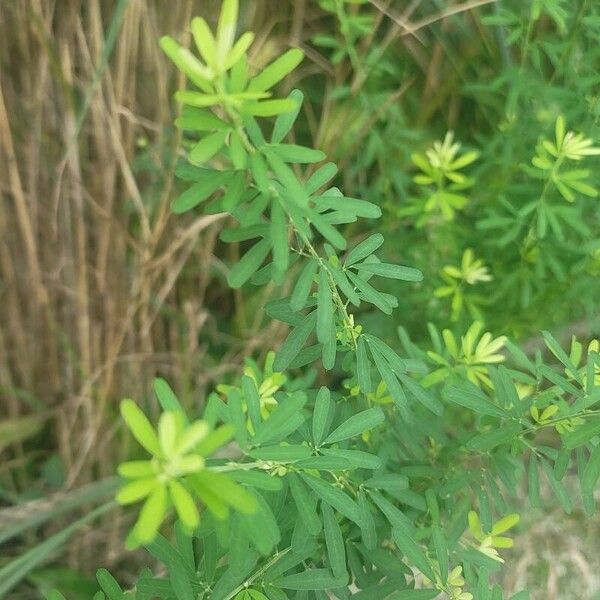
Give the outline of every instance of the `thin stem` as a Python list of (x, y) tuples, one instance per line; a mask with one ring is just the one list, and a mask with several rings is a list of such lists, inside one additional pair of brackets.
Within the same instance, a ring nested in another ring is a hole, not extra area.
[(236, 596), (240, 592), (249, 587), (272, 566), (292, 550), (292, 548), (288, 547), (280, 552), (276, 552), (272, 559), (271, 559), (246, 580), (226, 596), (223, 600), (230, 600)]

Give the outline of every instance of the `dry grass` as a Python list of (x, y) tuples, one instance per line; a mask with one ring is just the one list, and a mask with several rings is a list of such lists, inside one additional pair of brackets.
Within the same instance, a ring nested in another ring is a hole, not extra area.
[[(188, 43), (187, 25), (193, 15), (216, 16), (220, 1), (172, 2), (132, 0), (6, 0), (0, 8), (0, 188), (4, 205), (0, 215), (0, 422), (21, 423), (15, 419), (28, 415), (42, 415), (47, 424), (37, 436), (38, 448), (14, 443), (0, 470), (0, 485), (10, 503), (23, 499), (22, 493), (36, 488), (42, 463), (58, 455), (66, 473), (65, 490), (114, 474), (115, 464), (129, 451), (119, 433), (118, 402), (124, 395), (149, 400), (152, 376), (164, 375), (181, 394), (183, 403), (197, 410), (209, 386), (240, 366), (243, 357), (274, 342), (274, 329), (264, 331), (261, 307), (265, 295), (254, 298), (231, 294), (222, 283), (226, 270), (214, 251), (225, 216), (218, 215), (171, 218), (169, 206), (177, 191), (174, 170), (180, 139), (171, 125), (176, 108), (171, 98), (174, 90), (185, 83), (158, 49), (157, 39), (166, 32)], [(263, 62), (301, 35), (304, 1), (294, 5), (244, 2), (242, 18), (257, 31), (256, 60)], [(104, 545), (113, 549), (113, 558), (121, 546), (118, 519), (110, 518)], [(73, 567), (87, 564), (89, 556), (78, 543), (71, 545), (69, 562)], [(35, 423), (22, 437), (39, 431)], [(226, 334), (225, 320), (234, 324)]]

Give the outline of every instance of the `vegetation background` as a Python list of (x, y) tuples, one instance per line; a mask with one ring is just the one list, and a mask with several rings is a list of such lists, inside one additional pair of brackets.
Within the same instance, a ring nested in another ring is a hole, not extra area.
[[(260, 359), (285, 336), (285, 328), (264, 318), (262, 309), (270, 290), (254, 293), (227, 288), (225, 247), (217, 239), (226, 216), (194, 214), (174, 220), (168, 208), (179, 187), (173, 175), (180, 135), (171, 125), (178, 109), (171, 98), (179, 77), (156, 43), (166, 33), (184, 42), (188, 22), (197, 13), (214, 22), (220, 1), (3, 0), (0, 6), (0, 294), (0, 504), (0, 530), (17, 525), (24, 533), (0, 546), (0, 569), (16, 557), (29, 556), (10, 598), (39, 598), (58, 581), (73, 598), (90, 598), (91, 574), (100, 563), (124, 574), (136, 557), (125, 553), (121, 539), (130, 522), (116, 509), (37, 555), (26, 554), (42, 540), (59, 533), (109, 489), (116, 465), (129, 451), (117, 412), (121, 397), (147, 398), (153, 376), (167, 377), (186, 407), (199, 407), (212, 387), (241, 370), (245, 356)], [(520, 339), (531, 352), (541, 346), (538, 330), (548, 328), (567, 345), (573, 332), (588, 340), (598, 333), (597, 302), (599, 287), (590, 283), (600, 272), (598, 208), (586, 214), (593, 234), (565, 269), (527, 270), (517, 249), (492, 247), (484, 222), (492, 199), (528, 193), (514, 173), (533, 156), (539, 136), (551, 136), (557, 114), (566, 113), (568, 125), (598, 141), (600, 133), (598, 91), (600, 16), (593, 0), (558, 1), (334, 0), (249, 0), (240, 4), (243, 28), (258, 32), (252, 59), (262, 65), (288, 47), (301, 47), (307, 56), (301, 68), (283, 84), (283, 93), (296, 86), (306, 93), (300, 141), (324, 151), (340, 164), (345, 192), (382, 205), (390, 255), (424, 270), (427, 282), (417, 290), (404, 289), (396, 319), (417, 342), (427, 338), (426, 322), (460, 330), (471, 317), (452, 318), (446, 302), (434, 295), (443, 265), (457, 263), (468, 245), (490, 265), (495, 281), (481, 289), (475, 303), (491, 331)], [(535, 598), (593, 598), (600, 588), (600, 522), (582, 520), (579, 509), (567, 517), (549, 499), (538, 513), (524, 515), (527, 526), (509, 560), (507, 590), (529, 585)], [(407, 209), (415, 195), (411, 157), (450, 131), (469, 148), (478, 149), (472, 212), (441, 236), (436, 228), (406, 226)], [(395, 337), (395, 328), (379, 316), (372, 326)], [(523, 290), (535, 281), (525, 300)]]

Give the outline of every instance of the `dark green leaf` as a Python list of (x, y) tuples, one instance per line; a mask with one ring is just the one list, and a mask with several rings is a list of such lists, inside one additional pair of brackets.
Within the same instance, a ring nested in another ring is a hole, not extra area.
[(278, 405), (266, 421), (265, 420), (257, 430), (253, 440), (254, 445), (260, 445), (277, 440), (290, 433), (296, 428), (290, 430), (290, 423), (293, 423), (292, 417), (301, 415), (301, 410), (306, 402), (306, 395), (302, 392), (296, 392), (286, 396), (276, 394), (276, 398), (286, 397)]
[(302, 473), (301, 475), (304, 480), (315, 492), (322, 500), (329, 504), (339, 512), (354, 522), (360, 525), (360, 512), (358, 506), (355, 501), (351, 499), (348, 495), (339, 488), (334, 486), (327, 482), (314, 476)]
[(332, 444), (361, 434), (376, 427), (385, 420), (385, 416), (382, 410), (378, 406), (361, 412), (352, 416), (334, 430), (324, 441), (325, 444)]
[(379, 248), (383, 244), (384, 240), (383, 235), (376, 233), (361, 242), (349, 252), (345, 262), (345, 266), (350, 266), (364, 259), (369, 256)]
[(305, 188), (308, 194), (312, 194), (331, 180), (336, 175), (338, 170), (336, 165), (330, 162), (323, 165), (313, 173), (305, 183)]
[(479, 414), (484, 415), (502, 418), (508, 416), (508, 413), (502, 408), (492, 403), (488, 397), (476, 386), (470, 382), (464, 382), (445, 388), (442, 394), (446, 400), (467, 408)]
[(333, 320), (333, 300), (326, 269), (320, 269), (319, 276), (319, 283), (317, 299), (317, 323), (316, 328), (317, 338), (321, 343), (325, 343), (330, 332)]
[(595, 511), (595, 506), (594, 493), (598, 479), (600, 478), (600, 443), (593, 448), (588, 461), (583, 470), (581, 477), (581, 489), (586, 513), (591, 516)]
[(425, 553), (421, 548), (404, 530), (397, 528), (392, 528), (392, 536), (396, 544), (400, 550), (406, 557), (411, 565), (416, 566), (421, 573), (428, 577), (431, 581), (435, 581), (435, 574), (430, 562), (427, 558)]
[(356, 354), (356, 372), (359, 386), (361, 391), (365, 394), (372, 392), (371, 371), (371, 365), (369, 361), (366, 345), (366, 343), (363, 336), (360, 336), (358, 340)]
[(290, 303), (291, 310), (297, 311), (301, 310), (305, 305), (310, 292), (317, 269), (317, 262), (311, 259), (307, 259), (305, 264), (299, 276), (291, 296)]
[(228, 282), (231, 288), (239, 288), (258, 270), (268, 255), (271, 248), (271, 243), (269, 239), (263, 239), (246, 252), (239, 262), (234, 265), (228, 275)]
[(294, 110), (281, 114), (276, 119), (272, 134), (271, 141), (274, 143), (278, 143), (282, 141), (293, 126), (301, 106), (303, 99), (303, 93), (299, 90), (295, 89), (289, 94), (288, 98), (295, 102), (296, 106)]
[(273, 249), (273, 262), (275, 270), (282, 278), (288, 268), (289, 258), (289, 251), (288, 236), (287, 219), (280, 202), (274, 200), (271, 205), (271, 237)]
[(310, 493), (305, 484), (296, 473), (290, 473), (288, 477), (290, 488), (300, 519), (306, 527), (308, 532), (313, 536), (318, 534), (321, 529), (321, 522), (315, 509), (315, 504), (310, 497)]
[(194, 184), (174, 200), (171, 206), (172, 211), (177, 214), (180, 214), (190, 210), (205, 200), (220, 187), (230, 180), (232, 175), (231, 171), (218, 171), (214, 170), (210, 171), (208, 171), (199, 182)]
[(362, 262), (364, 263), (353, 264), (352, 267), (361, 271), (388, 278), (417, 282), (423, 280), (423, 276), (422, 272), (414, 268), (397, 265), (383, 263), (369, 262)]
[(347, 578), (345, 547), (341, 529), (333, 511), (329, 504), (325, 503), (321, 503), (321, 509), (323, 517), (323, 524), (326, 542), (327, 551), (330, 567), (335, 577), (340, 578)]
[(305, 344), (315, 327), (317, 318), (316, 311), (312, 311), (293, 329), (287, 337), (282, 346), (277, 354), (273, 367), (276, 371), (281, 372), (286, 370)]
[(280, 588), (294, 590), (331, 590), (342, 587), (347, 584), (347, 577), (337, 578), (327, 569), (316, 569), (312, 568), (299, 573), (286, 576), (274, 581), (272, 584)]

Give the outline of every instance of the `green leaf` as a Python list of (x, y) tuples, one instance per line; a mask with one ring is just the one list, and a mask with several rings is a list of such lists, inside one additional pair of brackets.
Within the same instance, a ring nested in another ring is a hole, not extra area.
[(122, 487), (116, 495), (116, 499), (119, 504), (125, 505), (137, 502), (148, 496), (158, 484), (155, 472), (153, 472), (151, 476), (133, 480)]
[(356, 360), (356, 372), (359, 386), (361, 391), (365, 394), (372, 392), (371, 372), (371, 366), (369, 360), (365, 341), (363, 336), (360, 336), (357, 343)]
[(211, 432), (203, 439), (199, 443), (196, 447), (196, 452), (202, 456), (208, 456), (222, 446), (229, 442), (234, 437), (235, 430), (233, 426), (229, 424), (225, 424)]
[(394, 529), (410, 532), (414, 530), (412, 523), (403, 513), (380, 493), (375, 491), (369, 491), (369, 494), (376, 504), (386, 517)]
[[(253, 32), (244, 32), (235, 43), (227, 56), (227, 59), (224, 65), (224, 70), (228, 70), (235, 66), (240, 61), (245, 58), (245, 54), (253, 42), (255, 37)], [(237, 91), (235, 87), (233, 87), (234, 91)]]
[(213, 35), (205, 20), (200, 17), (194, 17), (191, 22), (191, 29), (194, 40), (200, 54), (209, 66), (215, 67), (217, 63), (217, 49), (215, 40)]
[(440, 577), (443, 584), (447, 583), (449, 567), (449, 555), (448, 546), (442, 530), (437, 524), (432, 527), (432, 538), (440, 572)]
[(507, 411), (491, 402), (489, 398), (476, 386), (470, 382), (460, 382), (462, 383), (448, 387), (443, 390), (443, 395), (446, 400), (467, 408), (477, 413), (477, 414), (502, 418), (508, 416)]
[(132, 434), (136, 439), (149, 453), (161, 457), (162, 453), (155, 430), (145, 415), (132, 399), (124, 399), (120, 405), (120, 411), (123, 418)]
[(260, 92), (268, 90), (281, 80), (293, 70), (296, 68), (303, 58), (303, 53), (298, 49), (290, 49), (269, 65), (260, 73), (249, 82), (248, 87), (248, 91), (256, 92)]
[(227, 189), (221, 200), (223, 210), (231, 213), (240, 203), (244, 198), (243, 194), (247, 186), (245, 173), (241, 172), (236, 172), (228, 183)]
[(403, 530), (396, 527), (392, 529), (392, 537), (399, 549), (407, 558), (410, 564), (416, 566), (418, 570), (426, 576), (432, 581), (435, 581), (435, 574), (430, 563), (421, 547)]
[(141, 543), (146, 543), (152, 541), (156, 535), (163, 520), (167, 509), (167, 493), (163, 484), (157, 486), (145, 502), (133, 530), (135, 538)]
[(369, 334), (364, 334), (364, 337), (367, 341), (370, 347), (377, 351), (386, 361), (392, 370), (397, 374), (405, 373), (407, 371), (407, 367), (405, 361), (399, 357), (397, 353), (388, 345), (380, 339)]
[(342, 250), (344, 250), (346, 246), (346, 240), (341, 234), (320, 215), (313, 211), (309, 211), (308, 217), (314, 226), (328, 242), (336, 248)]
[(224, 144), (227, 135), (227, 131), (217, 131), (205, 137), (193, 147), (189, 154), (189, 160), (193, 163), (200, 164), (208, 161), (220, 151)]
[(317, 169), (308, 179), (305, 184), (305, 188), (308, 194), (312, 194), (331, 180), (338, 172), (337, 166), (333, 162), (328, 162)]
[(260, 405), (260, 400), (258, 391), (254, 379), (247, 375), (243, 375), (241, 380), (243, 395), (247, 410), (248, 415), (252, 424), (256, 428), (261, 423)]
[(282, 490), (283, 486), (281, 478), (258, 471), (254, 470), (241, 470), (239, 471), (229, 471), (228, 476), (237, 482), (259, 489), (267, 491), (272, 491), (276, 492)]
[(487, 432), (476, 435), (469, 440), (466, 445), (469, 449), (488, 451), (502, 444), (511, 444), (517, 437), (521, 430), (521, 426), (517, 423), (510, 423)]
[(197, 59), (193, 55), (190, 51), (182, 47), (173, 39), (169, 36), (162, 36), (159, 43), (161, 48), (177, 67), (181, 71), (196, 85), (205, 92), (211, 93), (212, 89), (211, 83), (212, 73)]
[(394, 600), (432, 600), (438, 597), (438, 591), (430, 589), (407, 589), (395, 592), (393, 596)]
[(381, 209), (375, 204), (365, 201), (357, 199), (330, 194), (326, 195), (316, 196), (312, 198), (320, 212), (328, 209), (341, 211), (358, 217), (367, 218), (377, 218), (381, 216)]
[(319, 274), (319, 283), (317, 299), (317, 319), (316, 330), (317, 338), (322, 344), (326, 341), (332, 326), (334, 316), (333, 309), (333, 300), (326, 269), (321, 268)]
[(315, 536), (321, 531), (321, 522), (315, 510), (315, 503), (311, 500), (309, 492), (301, 478), (295, 473), (290, 473), (288, 477), (290, 488), (300, 519), (304, 524), (311, 535)]
[(317, 271), (317, 262), (311, 259), (307, 259), (294, 287), (290, 300), (290, 306), (292, 310), (297, 311), (301, 310), (305, 306), (312, 287), (314, 277)]
[(216, 38), (217, 48), (217, 57), (220, 65), (224, 65), (232, 48), (236, 30), (238, 11), (238, 0), (223, 0), (217, 26), (217, 34)]
[(169, 481), (169, 492), (178, 516), (185, 528), (190, 531), (194, 529), (198, 526), (200, 519), (199, 513), (194, 501), (188, 491), (176, 480)]
[(202, 108), (214, 106), (221, 104), (223, 99), (221, 95), (215, 94), (206, 94), (188, 90), (180, 90), (175, 93), (175, 98), (177, 101), (190, 106)]
[(345, 266), (350, 266), (366, 258), (372, 254), (383, 244), (384, 240), (383, 235), (376, 233), (361, 242), (350, 251), (345, 261)]
[(405, 475), (393, 473), (381, 473), (375, 475), (363, 483), (366, 488), (381, 489), (385, 490), (393, 494), (397, 494), (402, 491), (407, 490), (409, 486), (409, 481), (407, 476)]
[(221, 500), (235, 509), (245, 514), (253, 514), (257, 508), (256, 498), (243, 487), (225, 475), (215, 471), (206, 469), (188, 476), (189, 482), (202, 500), (205, 490), (209, 490)]
[(275, 153), (280, 158), (287, 163), (302, 164), (308, 164), (322, 161), (326, 156), (323, 152), (307, 147), (294, 144), (271, 144), (269, 147), (271, 151)]
[(346, 271), (345, 273), (360, 292), (360, 297), (366, 301), (374, 305), (387, 315), (392, 313), (393, 306), (386, 296), (378, 291), (368, 284), (369, 283), (357, 275), (350, 271)]
[(549, 331), (543, 331), (542, 333), (545, 343), (548, 348), (554, 355), (567, 369), (572, 377), (580, 381), (580, 378), (577, 369), (573, 363), (557, 341)]
[(423, 280), (423, 275), (421, 271), (414, 268), (384, 263), (368, 262), (370, 263), (362, 262), (364, 263), (352, 264), (353, 268), (369, 273), (388, 278), (417, 282)]
[(595, 506), (594, 493), (598, 479), (600, 478), (600, 443), (593, 448), (588, 461), (583, 470), (581, 477), (581, 489), (586, 513), (591, 516), (595, 511)]
[(242, 522), (248, 537), (263, 556), (268, 556), (273, 553), (274, 547), (279, 543), (281, 536), (277, 521), (269, 505), (262, 496), (258, 492), (254, 492), (257, 509), (254, 514), (248, 514), (242, 515)]
[(240, 106), (240, 112), (249, 115), (266, 117), (270, 116), (274, 116), (286, 113), (293, 112), (296, 108), (295, 102), (290, 99), (280, 99), (278, 100), (266, 100), (254, 102), (246, 102)]
[(280, 202), (275, 199), (271, 205), (271, 236), (273, 251), (273, 262), (276, 272), (280, 274), (280, 279), (284, 276), (289, 264), (288, 224), (287, 219)]
[(324, 441), (325, 444), (333, 444), (359, 435), (376, 427), (385, 420), (385, 416), (382, 410), (378, 406), (361, 412), (352, 416), (334, 430)]
[(308, 338), (314, 329), (316, 324), (317, 316), (316, 311), (312, 311), (302, 320), (298, 326), (293, 329), (287, 337), (282, 346), (277, 354), (273, 367), (275, 371), (282, 372), (286, 370), (305, 344)]
[(598, 435), (600, 435), (600, 418), (586, 420), (584, 424), (580, 425), (573, 431), (563, 434), (562, 438), (567, 448), (572, 450), (585, 444)]
[(406, 396), (400, 385), (396, 376), (382, 355), (375, 348), (371, 347), (371, 351), (375, 362), (375, 365), (381, 376), (389, 392), (397, 406), (401, 409), (406, 408), (407, 404)]
[(302, 422), (304, 419), (300, 412), (307, 400), (306, 395), (302, 392), (296, 392), (285, 397), (272, 412), (267, 420), (262, 423), (257, 429), (253, 441), (253, 445), (261, 445), (266, 443), (276, 441), (296, 429), (289, 430), (290, 424), (295, 422), (291, 420), (293, 416), (302, 416)]
[(289, 94), (288, 99), (292, 100), (295, 104), (295, 109), (279, 115), (275, 122), (271, 138), (272, 143), (276, 144), (281, 142), (292, 128), (302, 104), (304, 96), (300, 90), (295, 89)]
[(344, 457), (327, 456), (322, 455), (318, 456), (312, 456), (297, 462), (294, 466), (299, 469), (308, 470), (333, 471), (344, 471), (356, 468), (351, 462)]
[(109, 600), (123, 600), (125, 597), (123, 590), (108, 570), (102, 568), (97, 570), (96, 575), (97, 581)]
[(538, 466), (538, 460), (533, 452), (530, 456), (528, 468), (528, 496), (530, 504), (532, 508), (538, 508), (540, 505), (540, 488)]
[(262, 194), (266, 196), (270, 196), (270, 191), (271, 183), (268, 174), (266, 164), (261, 154), (256, 152), (250, 155), (250, 168), (253, 178)]
[(331, 569), (334, 576), (341, 579), (347, 577), (346, 558), (344, 540), (340, 526), (331, 507), (326, 503), (321, 503), (321, 510), (323, 517), (323, 523), (328, 557)]
[(205, 173), (200, 181), (189, 188), (175, 199), (171, 206), (171, 210), (176, 214), (180, 214), (192, 209), (212, 195), (216, 190), (229, 181), (232, 176), (231, 171), (220, 171), (204, 169)]
[(306, 207), (308, 203), (308, 197), (303, 187), (290, 167), (286, 164), (276, 155), (266, 148), (265, 155), (274, 173), (286, 192), (285, 197), (290, 200), (299, 207)]
[(436, 398), (430, 392), (415, 381), (409, 376), (401, 373), (397, 375), (401, 382), (418, 401), (430, 411), (439, 416), (443, 415), (443, 404)]
[(177, 599), (178, 600), (195, 600), (195, 595), (187, 572), (183, 564), (178, 560), (170, 563), (169, 568), (169, 580)]
[(234, 265), (227, 277), (230, 287), (234, 288), (240, 288), (261, 266), (269, 253), (271, 249), (271, 241), (268, 239), (263, 239), (246, 252), (239, 262)]
[(320, 450), (324, 456), (341, 458), (347, 461), (355, 468), (362, 468), (375, 470), (381, 468), (382, 462), (378, 456), (360, 450), (329, 448), (324, 448)]
[(363, 489), (358, 491), (358, 504), (360, 512), (361, 522), (361, 535), (366, 548), (370, 550), (374, 549), (377, 545), (377, 533), (375, 523), (369, 502)]
[(351, 499), (348, 495), (339, 488), (334, 486), (327, 482), (314, 476), (303, 473), (301, 475), (304, 480), (315, 492), (322, 500), (329, 504), (339, 512), (354, 522), (360, 525), (360, 512), (358, 506), (355, 501)]
[(312, 449), (308, 446), (283, 443), (281, 444), (275, 444), (253, 449), (248, 453), (250, 457), (257, 459), (277, 462), (281, 463), (294, 462), (310, 457), (313, 453)]
[(154, 379), (153, 384), (154, 391), (163, 411), (171, 411), (185, 413), (181, 404), (170, 386), (166, 380), (160, 377)]
[(552, 468), (548, 462), (544, 460), (540, 460), (547, 479), (554, 494), (564, 510), (567, 514), (571, 514), (573, 508), (571, 496), (565, 487), (563, 483), (557, 480), (554, 475)]
[(311, 568), (299, 573), (286, 576), (273, 581), (273, 585), (279, 588), (294, 590), (333, 590), (341, 587), (347, 584), (347, 577), (337, 578), (327, 569), (319, 569)]
[(330, 264), (326, 264), (325, 266), (331, 274), (337, 286), (354, 306), (358, 307), (360, 304), (360, 299), (352, 284), (349, 281), (344, 272)]
[(317, 394), (313, 413), (312, 426), (312, 433), (315, 446), (319, 447), (327, 431), (328, 421), (328, 417), (331, 407), (330, 392), (328, 388), (324, 386), (322, 386)]
[(224, 121), (217, 116), (210, 110), (193, 107), (184, 106), (181, 115), (175, 121), (175, 125), (179, 128), (191, 131), (203, 131), (226, 130), (231, 129), (232, 125)]

